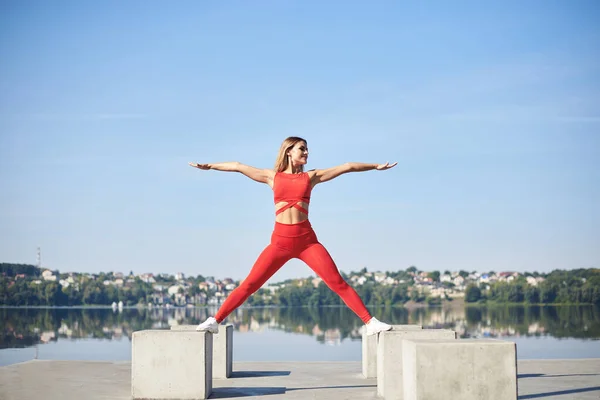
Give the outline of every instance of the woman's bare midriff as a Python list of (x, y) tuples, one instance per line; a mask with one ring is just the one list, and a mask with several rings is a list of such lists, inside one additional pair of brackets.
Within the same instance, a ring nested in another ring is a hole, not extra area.
[[(288, 209), (277, 215), (275, 221), (279, 223), (286, 224), (297, 224), (304, 221), (308, 219), (308, 215), (299, 210), (294, 207)], [(280, 202), (275, 204), (275, 210), (279, 209), (287, 204), (287, 202)], [(309, 209), (309, 203), (299, 202), (298, 203), (300, 206), (308, 211)]]

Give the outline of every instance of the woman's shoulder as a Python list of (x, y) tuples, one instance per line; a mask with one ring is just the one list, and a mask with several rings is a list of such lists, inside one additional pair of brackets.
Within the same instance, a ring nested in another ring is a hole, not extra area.
[(311, 188), (315, 186), (316, 182), (315, 177), (316, 177), (317, 169), (311, 169), (313, 170), (306, 171), (305, 174), (306, 174), (311, 185)]

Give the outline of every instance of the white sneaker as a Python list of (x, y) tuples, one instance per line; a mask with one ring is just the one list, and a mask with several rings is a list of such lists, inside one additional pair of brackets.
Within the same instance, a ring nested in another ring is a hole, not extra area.
[(366, 333), (368, 336), (376, 334), (383, 331), (387, 331), (392, 329), (392, 326), (388, 324), (381, 322), (374, 317), (372, 317), (370, 321), (366, 324)]
[(219, 324), (218, 323), (214, 317), (209, 317), (207, 320), (197, 326), (196, 331), (207, 331), (214, 334), (218, 333), (219, 328)]

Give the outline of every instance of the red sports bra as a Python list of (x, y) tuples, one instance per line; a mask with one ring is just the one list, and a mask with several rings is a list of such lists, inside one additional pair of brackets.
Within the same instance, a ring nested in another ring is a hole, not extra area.
[(308, 211), (299, 204), (299, 202), (309, 203), (312, 189), (310, 179), (308, 173), (304, 172), (299, 174), (292, 174), (277, 172), (275, 175), (273, 184), (274, 198), (275, 203), (282, 202), (287, 202), (287, 204), (277, 210), (275, 215), (277, 215), (292, 207), (293, 207), (308, 215)]

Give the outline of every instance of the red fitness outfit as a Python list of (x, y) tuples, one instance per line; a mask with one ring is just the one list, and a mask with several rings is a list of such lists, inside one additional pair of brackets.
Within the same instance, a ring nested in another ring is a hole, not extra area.
[[(241, 285), (232, 291), (220, 308), (215, 317), (218, 323), (222, 322), (232, 311), (238, 307), (288, 261), (293, 258), (297, 258), (305, 262), (327, 285), (331, 289), (340, 296), (346, 304), (363, 322), (367, 323), (371, 317), (363, 302), (353, 288), (344, 281), (330, 255), (323, 245), (319, 243), (316, 235), (309, 221), (306, 220), (296, 224), (284, 224), (276, 222), (271, 238), (271, 243), (262, 251), (248, 275)], [(276, 215), (288, 209), (293, 207), (308, 215), (308, 211), (301, 206), (300, 202), (309, 203), (312, 189), (308, 173), (292, 174), (277, 172), (274, 178), (273, 188), (275, 203), (287, 201), (287, 204), (276, 211)]]

